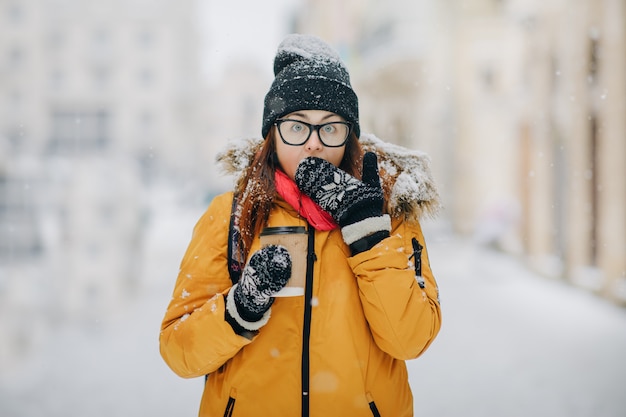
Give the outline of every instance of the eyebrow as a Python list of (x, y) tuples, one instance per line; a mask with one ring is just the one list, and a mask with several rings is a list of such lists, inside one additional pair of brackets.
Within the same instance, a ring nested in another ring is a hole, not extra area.
[[(307, 117), (306, 117), (305, 113), (298, 112), (294, 112), (289, 115), (289, 117), (300, 117), (307, 120), (311, 120)], [(333, 113), (330, 113), (323, 117), (322, 117), (321, 121), (324, 121), (330, 118), (335, 116), (340, 118), (342, 117), (338, 115)]]

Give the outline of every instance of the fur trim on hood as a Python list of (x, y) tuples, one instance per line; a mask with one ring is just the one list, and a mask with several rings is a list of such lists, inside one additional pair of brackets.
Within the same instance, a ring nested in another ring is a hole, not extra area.
[[(430, 170), (430, 158), (426, 153), (405, 148), (401, 146), (382, 141), (373, 134), (363, 133), (360, 137), (360, 143), (364, 151), (371, 151), (377, 154), (379, 167), (384, 174), (380, 179), (385, 182), (393, 181), (388, 206), (391, 216), (403, 216), (408, 219), (420, 219), (426, 216), (434, 217), (441, 207), (439, 195)], [(244, 171), (251, 163), (255, 154), (263, 144), (263, 139), (245, 139), (229, 142), (225, 150), (217, 154), (216, 159), (226, 174), (234, 175), (237, 182)]]

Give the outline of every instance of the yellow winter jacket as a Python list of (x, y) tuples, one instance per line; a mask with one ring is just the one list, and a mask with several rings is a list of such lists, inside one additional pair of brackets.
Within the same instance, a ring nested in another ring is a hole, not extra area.
[[(232, 286), (227, 267), (228, 233), (233, 193), (225, 193), (215, 198), (195, 227), (191, 241), (182, 261), (172, 298), (161, 325), (160, 350), (163, 358), (175, 373), (186, 378), (208, 375), (200, 407), (199, 416), (227, 416), (404, 417), (413, 415), (413, 401), (404, 360), (417, 358), (433, 341), (439, 330), (441, 321), (437, 286), (430, 268), (426, 247), (419, 223), (392, 217), (392, 234), (372, 249), (352, 257), (339, 229), (331, 231), (314, 231), (314, 249), (315, 259), (312, 276), (312, 294), (309, 300), (306, 296), (275, 298), (268, 323), (251, 340), (236, 334), (225, 320), (225, 298)], [(285, 226), (306, 225), (294, 209), (278, 198), (270, 214), (268, 226)], [(424, 247), (421, 251), (421, 281), (416, 278), (415, 246), (413, 237)], [(254, 240), (248, 256), (260, 248), (258, 235)]]

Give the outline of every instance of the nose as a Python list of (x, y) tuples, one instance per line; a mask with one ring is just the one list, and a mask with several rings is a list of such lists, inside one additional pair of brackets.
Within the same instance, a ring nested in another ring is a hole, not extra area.
[(312, 150), (320, 150), (324, 147), (320, 139), (319, 134), (319, 130), (315, 129), (312, 129), (311, 135), (306, 143), (306, 149), (311, 151)]

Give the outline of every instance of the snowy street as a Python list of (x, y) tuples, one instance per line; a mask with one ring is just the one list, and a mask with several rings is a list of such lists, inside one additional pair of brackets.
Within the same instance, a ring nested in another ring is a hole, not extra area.
[[(159, 350), (160, 329), (194, 228), (214, 197), (233, 189), (241, 202), (230, 207), (241, 218), (239, 235), (250, 239), (259, 223), (281, 227), (294, 212), (323, 231), (342, 224), (343, 239), (357, 248), (387, 234), (389, 213), (394, 223), (423, 216), (424, 243), (403, 232), (408, 251), (392, 244), (355, 267), (344, 263), (351, 249), (315, 237), (323, 276), (310, 303), (276, 304), (263, 338), (236, 358), (262, 373), (243, 372), (223, 389), (224, 408), (236, 417), (251, 403), (247, 382), (288, 399), (305, 395), (313, 405), (329, 392), (333, 409), (347, 415), (349, 405), (380, 407), (383, 417), (411, 407), (411, 397), (395, 383), (408, 377), (376, 351), (373, 340), (395, 355), (410, 356), (412, 340), (431, 333), (418, 303), (435, 297), (405, 292), (426, 250), (441, 301), (441, 332), (421, 357), (406, 362), (416, 417), (626, 417), (626, 0), (465, 0), (461, 1), (165, 0), (0, 0), (0, 417), (197, 417), (206, 378), (181, 379), (164, 363)], [(211, 360), (237, 341), (220, 304), (216, 317), (193, 315), (207, 291), (213, 294), (221, 284), (208, 278), (225, 254), (214, 243), (228, 244), (229, 262), (238, 249), (224, 227), (228, 200), (202, 220), (174, 295), (175, 319), (167, 357), (179, 355), (179, 345), (209, 347), (210, 355), (184, 350), (181, 368), (203, 373), (223, 365), (223, 358)], [(259, 256), (229, 300), (228, 319), (257, 318), (275, 278), (287, 271), (287, 256)], [(302, 391), (300, 353), (314, 363)], [(367, 271), (358, 288), (349, 268)], [(292, 272), (304, 257), (290, 253)], [(286, 203), (266, 210), (276, 194)], [(410, 268), (405, 280), (398, 279), (397, 268)]]
[(577, 288), (531, 274), (514, 258), (454, 239), (439, 239), (434, 235), (429, 246), (431, 263), (439, 282), (443, 314), (443, 326), (438, 338), (422, 357), (409, 363), (412, 386), (415, 399), (415, 415), (448, 417), (453, 416), (615, 417), (626, 416), (626, 360), (626, 311)]
[[(532, 275), (515, 259), (472, 244), (425, 225), (425, 231), (432, 267), (439, 282), (444, 322), (440, 336), (422, 357), (408, 363), (414, 396), (416, 416), (453, 416), (616, 417), (626, 415), (626, 360), (626, 311), (576, 288)], [(200, 211), (177, 212), (173, 210), (154, 217), (147, 241), (142, 289), (134, 301), (121, 303), (116, 315), (95, 323), (63, 324), (39, 354), (0, 373), (0, 415), (4, 417), (153, 416), (196, 416), (203, 383), (203, 379), (185, 380), (173, 374), (160, 358), (158, 350), (159, 326), (174, 283), (179, 261)]]

